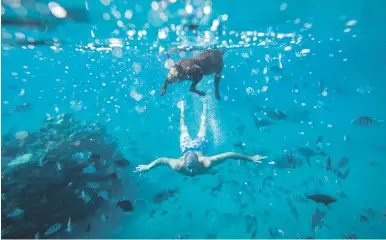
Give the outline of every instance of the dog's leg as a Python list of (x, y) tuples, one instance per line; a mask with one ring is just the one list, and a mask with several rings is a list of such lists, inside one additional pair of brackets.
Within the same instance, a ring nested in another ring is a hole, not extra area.
[(168, 80), (166, 79), (160, 92), (160, 96), (163, 96), (166, 92), (168, 84)]
[(214, 78), (215, 94), (215, 98), (218, 100), (222, 99), (221, 98), (219, 92), (219, 84), (221, 76), (221, 73), (216, 73)]
[(205, 96), (206, 94), (205, 92), (197, 90), (197, 88), (196, 88), (198, 83), (201, 81), (202, 77), (202, 75), (199, 79), (197, 78), (193, 79), (192, 84), (190, 88), (190, 91), (195, 93), (199, 95), (200, 96)]

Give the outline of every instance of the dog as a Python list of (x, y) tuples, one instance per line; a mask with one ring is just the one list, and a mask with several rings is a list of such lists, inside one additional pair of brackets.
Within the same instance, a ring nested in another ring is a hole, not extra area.
[(219, 84), (223, 67), (224, 66), (223, 59), (224, 52), (219, 50), (206, 50), (199, 55), (189, 58), (183, 59), (177, 62), (170, 70), (160, 92), (160, 95), (163, 96), (166, 92), (168, 85), (186, 80), (192, 81), (192, 83), (189, 90), (194, 93), (198, 94), (200, 96), (205, 96), (206, 93), (197, 89), (197, 84), (201, 81), (204, 76), (215, 74), (214, 78), (215, 96), (217, 100), (220, 100), (219, 88)]

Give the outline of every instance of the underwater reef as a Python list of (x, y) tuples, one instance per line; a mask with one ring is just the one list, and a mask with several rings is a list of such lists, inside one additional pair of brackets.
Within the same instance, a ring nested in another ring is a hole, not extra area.
[(122, 195), (123, 186), (117, 171), (117, 163), (128, 162), (119, 150), (116, 139), (106, 133), (106, 129), (95, 122), (78, 121), (72, 114), (63, 114), (56, 117), (45, 120), (38, 131), (31, 133), (23, 132), (15, 133), (11, 132), (2, 136), (2, 144), (1, 161), (2, 167), (1, 180), (2, 188), (1, 197), (2, 209), (1, 214), (2, 238), (52, 238), (64, 230), (71, 232), (73, 225), (97, 211), (107, 206), (110, 197)]

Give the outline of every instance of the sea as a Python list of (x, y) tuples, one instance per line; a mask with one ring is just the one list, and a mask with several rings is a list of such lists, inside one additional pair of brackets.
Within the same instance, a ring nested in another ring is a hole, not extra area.
[[(386, 2), (381, 0), (254, 0), (65, 0), (2, 0), (1, 5), (1, 177), (2, 238), (176, 239), (307, 239), (328, 239), (386, 238), (386, 126), (386, 27)], [(190, 176), (174, 170), (167, 164), (162, 164), (147, 171), (137, 172), (137, 166), (146, 165), (159, 158), (169, 158), (173, 161), (184, 161), (180, 146), (180, 116), (179, 101), (185, 104), (185, 121), (192, 140), (199, 130), (203, 106), (206, 105), (207, 142), (204, 156), (209, 157), (224, 153), (232, 154), (202, 174)], [(215, 99), (214, 74), (204, 76), (197, 86), (205, 97), (189, 91), (192, 81), (181, 81), (169, 85), (163, 97), (160, 93), (169, 72), (178, 61), (198, 56), (206, 50), (219, 51), (224, 55), (219, 87), (220, 99)], [(95, 177), (106, 173), (115, 177), (114, 181)], [(249, 161), (253, 155), (267, 156), (259, 162)], [(236, 157), (231, 153), (245, 154), (247, 160)]]

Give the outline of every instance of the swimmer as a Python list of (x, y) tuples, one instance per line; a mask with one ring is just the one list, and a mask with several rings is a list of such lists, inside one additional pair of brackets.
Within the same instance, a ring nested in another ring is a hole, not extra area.
[(225, 160), (231, 159), (252, 161), (256, 163), (261, 163), (261, 160), (267, 157), (258, 155), (252, 156), (248, 156), (232, 152), (228, 152), (209, 157), (204, 156), (203, 152), (207, 143), (206, 130), (206, 104), (203, 105), (203, 111), (199, 131), (195, 139), (191, 139), (189, 135), (187, 126), (185, 125), (184, 102), (181, 101), (177, 104), (181, 111), (180, 120), (180, 128), (181, 133), (180, 138), (180, 145), (182, 152), (182, 157), (177, 159), (161, 157), (146, 165), (140, 165), (136, 167), (135, 172), (140, 172), (149, 170), (157, 166), (162, 165), (168, 166), (174, 170), (188, 176), (193, 176), (207, 173), (209, 168), (221, 163)]

